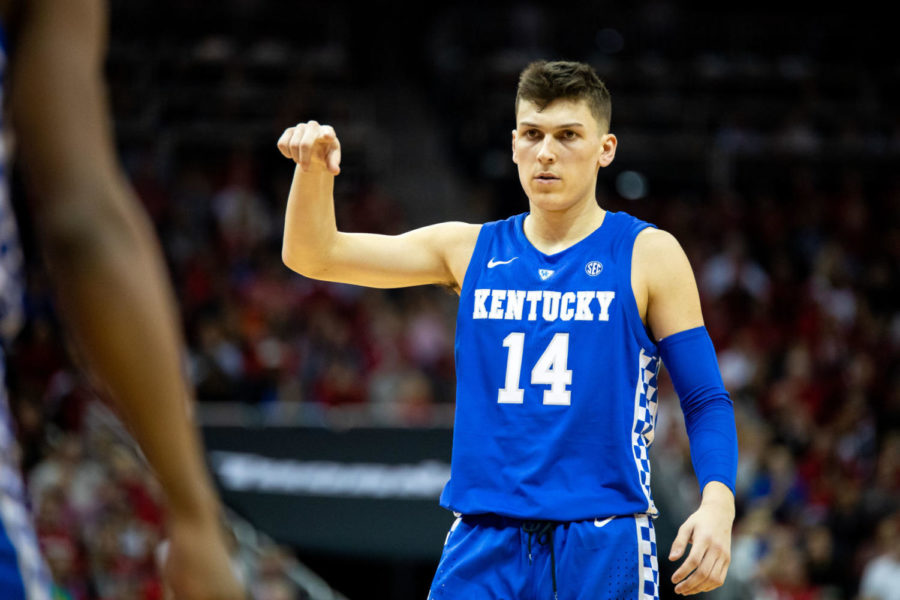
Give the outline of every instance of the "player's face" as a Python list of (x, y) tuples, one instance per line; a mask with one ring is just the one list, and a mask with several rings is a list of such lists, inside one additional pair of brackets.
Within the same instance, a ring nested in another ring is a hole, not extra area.
[(532, 102), (520, 101), (517, 117), (517, 128), (513, 132), (513, 160), (518, 166), (520, 181), (533, 209), (556, 211), (563, 210), (594, 200), (598, 169), (612, 163), (617, 143), (615, 136), (607, 132), (605, 124), (597, 122), (586, 101), (561, 99), (552, 102), (541, 110)]

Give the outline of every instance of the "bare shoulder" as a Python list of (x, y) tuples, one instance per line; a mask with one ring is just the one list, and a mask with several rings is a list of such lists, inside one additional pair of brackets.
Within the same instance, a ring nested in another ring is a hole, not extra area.
[(692, 271), (686, 255), (680, 243), (670, 232), (649, 227), (639, 233), (634, 244), (632, 260), (632, 279), (634, 284), (649, 287), (662, 283), (669, 278), (679, 278)]
[(634, 293), (642, 318), (658, 339), (684, 329), (703, 324), (696, 281), (688, 257), (677, 239), (670, 232), (648, 227), (637, 236), (633, 250), (632, 283)]
[(638, 234), (635, 243), (635, 257), (664, 259), (669, 253), (676, 252), (684, 256), (684, 251), (678, 241), (670, 232), (652, 227), (647, 227)]
[(681, 245), (675, 237), (669, 232), (654, 228), (645, 228), (636, 238), (633, 251), (633, 273), (639, 276), (651, 285), (661, 279), (676, 278), (692, 275), (691, 267), (687, 257)]

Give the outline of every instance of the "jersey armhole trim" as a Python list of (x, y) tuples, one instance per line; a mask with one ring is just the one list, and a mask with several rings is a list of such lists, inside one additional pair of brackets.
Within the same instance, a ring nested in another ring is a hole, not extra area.
[(474, 275), (470, 276), (473, 268), (473, 264), (477, 264), (483, 262), (482, 258), (484, 257), (486, 243), (483, 243), (483, 238), (486, 237), (489, 223), (481, 224), (474, 248), (467, 264), (460, 289), (460, 298), (462, 298), (471, 284)]

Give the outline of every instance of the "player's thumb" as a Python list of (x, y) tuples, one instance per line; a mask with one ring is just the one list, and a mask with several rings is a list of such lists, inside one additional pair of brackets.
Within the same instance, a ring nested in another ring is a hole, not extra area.
[(338, 175), (340, 171), (341, 150), (339, 145), (330, 151), (327, 157), (326, 162), (328, 170), (334, 175)]
[(679, 559), (683, 554), (690, 539), (692, 528), (687, 522), (679, 528), (678, 533), (671, 547), (668, 558), (672, 561)]

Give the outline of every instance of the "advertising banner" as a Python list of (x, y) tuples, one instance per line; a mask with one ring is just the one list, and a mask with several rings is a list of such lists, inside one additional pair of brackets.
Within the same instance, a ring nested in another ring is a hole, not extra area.
[(211, 467), (225, 503), (265, 533), (280, 542), (303, 550), (396, 559), (437, 560), (454, 515), (438, 505), (440, 493), (450, 474), (451, 431), (447, 429), (354, 428), (342, 431), (309, 427), (269, 427), (259, 428), (206, 426), (203, 431)]

